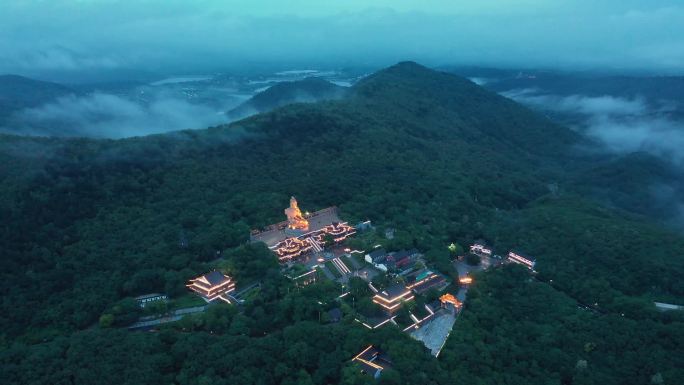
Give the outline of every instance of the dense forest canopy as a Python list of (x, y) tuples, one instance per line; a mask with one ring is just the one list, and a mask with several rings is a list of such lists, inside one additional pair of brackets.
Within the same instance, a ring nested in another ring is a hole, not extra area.
[[(2, 296), (0, 323), (0, 376), (16, 383), (291, 384), (372, 383), (351, 366), (349, 359), (369, 342), (382, 346), (393, 358), (395, 365), (380, 381), (385, 383), (578, 384), (633, 384), (663, 379), (670, 384), (683, 377), (682, 314), (656, 312), (652, 300), (676, 301), (684, 296), (684, 237), (640, 216), (607, 208), (583, 193), (593, 181), (578, 178), (590, 166), (613, 161), (576, 151), (591, 144), (576, 133), (467, 80), (406, 61), (366, 77), (339, 100), (289, 105), (227, 125), (201, 130), (113, 141), (0, 137)], [(368, 219), (397, 231), (397, 244), (421, 249), (435, 268), (450, 274), (448, 243), (466, 244), (483, 237), (502, 253), (515, 246), (538, 258), (539, 282), (515, 267), (478, 276), (473, 295), (439, 359), (432, 358), (421, 344), (391, 326), (370, 332), (351, 320), (329, 325), (320, 322), (321, 304), (340, 288), (323, 283), (300, 290), (280, 274), (275, 257), (262, 245), (248, 245), (249, 230), (279, 221), (290, 196), (295, 194), (303, 207), (311, 211), (336, 204), (350, 223)], [(186, 294), (185, 281), (214, 267), (218, 259), (242, 282), (262, 281), (260, 293), (240, 310), (228, 305), (217, 306), (201, 316), (189, 317), (157, 333), (129, 332), (100, 325), (102, 314), (115, 315), (115, 324), (137, 314), (129, 308), (131, 297), (155, 291), (178, 297)], [(597, 303), (603, 313), (597, 314), (578, 309), (577, 303)]]

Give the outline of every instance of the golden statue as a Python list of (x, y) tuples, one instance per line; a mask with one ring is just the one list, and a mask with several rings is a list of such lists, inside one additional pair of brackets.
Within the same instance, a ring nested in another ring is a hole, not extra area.
[(301, 212), (298, 206), (297, 201), (293, 195), (290, 201), (290, 206), (284, 210), (285, 213), (288, 219), (288, 228), (292, 229), (296, 229), (306, 231), (308, 230), (309, 224), (307, 220), (303, 217)]

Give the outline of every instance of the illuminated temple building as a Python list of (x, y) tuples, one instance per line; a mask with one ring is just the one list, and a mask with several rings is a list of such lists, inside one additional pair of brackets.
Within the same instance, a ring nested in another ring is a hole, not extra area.
[(407, 281), (407, 288), (414, 291), (415, 293), (420, 294), (432, 288), (436, 288), (439, 286), (445, 285), (446, 281), (444, 277), (429, 270), (425, 269), (414, 274), (409, 275), (406, 277)]
[(535, 259), (524, 254), (520, 252), (514, 251), (510, 251), (508, 255), (508, 259), (513, 262), (519, 264), (523, 265), (532, 270), (533, 270), (536, 264), (536, 260)]
[(290, 201), (290, 205), (285, 211), (287, 221), (271, 225), (261, 231), (252, 231), (251, 242), (262, 242), (275, 252), (281, 263), (289, 261), (311, 252), (321, 252), (326, 245), (327, 239), (331, 237), (333, 242), (340, 242), (356, 233), (356, 229), (339, 219), (336, 207), (331, 207), (309, 214), (302, 214), (294, 197)]
[(186, 286), (199, 294), (207, 301), (212, 301), (218, 298), (227, 302), (231, 302), (224, 295), (229, 294), (235, 290), (235, 282), (232, 278), (217, 271), (212, 271), (212, 272), (190, 280)]
[(390, 314), (392, 314), (398, 310), (404, 301), (409, 301), (414, 299), (414, 295), (412, 294), (411, 290), (402, 284), (395, 284), (382, 291), (377, 292), (372, 298), (373, 302), (381, 306), (384, 310)]
[(462, 302), (458, 300), (455, 296), (449, 293), (447, 293), (439, 297), (442, 307), (443, 307), (454, 312), (456, 312), (463, 306)]
[(470, 246), (470, 252), (477, 255), (484, 256), (491, 256), (492, 254), (492, 249), (481, 241)]
[(380, 377), (382, 371), (387, 368), (391, 367), (391, 362), (387, 356), (373, 345), (370, 345), (351, 360), (360, 366), (362, 372), (372, 376), (376, 379)]

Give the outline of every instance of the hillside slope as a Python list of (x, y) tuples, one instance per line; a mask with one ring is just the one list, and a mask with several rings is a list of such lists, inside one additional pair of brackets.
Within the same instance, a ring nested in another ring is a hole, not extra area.
[(0, 75), (0, 121), (6, 118), (13, 113), (21, 109), (35, 107), (54, 100), (59, 97), (74, 94), (75, 91), (65, 86), (55, 83), (36, 80), (16, 75)]

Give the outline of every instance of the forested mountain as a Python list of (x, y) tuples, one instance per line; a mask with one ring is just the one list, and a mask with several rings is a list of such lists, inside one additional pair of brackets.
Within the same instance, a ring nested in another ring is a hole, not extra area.
[[(641, 384), (659, 378), (673, 384), (684, 377), (684, 320), (681, 314), (655, 312), (652, 300), (680, 300), (684, 294), (684, 237), (627, 213), (616, 212), (582, 196), (577, 174), (594, 162), (575, 150), (590, 144), (578, 134), (465, 79), (405, 61), (363, 79), (338, 100), (291, 105), (220, 127), (122, 140), (0, 138), (1, 211), (0, 236), (2, 259), (0, 330), (0, 376), (11, 383), (194, 384), (357, 384), (373, 382), (352, 370), (348, 359), (369, 343), (379, 344), (394, 358), (394, 371), (380, 381), (407, 384), (450, 384), (464, 382), (487, 384)], [(501, 251), (516, 246), (538, 258), (539, 282), (515, 267), (477, 277), (474, 293), (439, 359), (432, 358), (421, 344), (391, 326), (371, 332), (352, 320), (330, 325), (320, 324), (321, 302), (335, 289), (322, 284), (299, 290), (279, 274), (274, 256), (263, 247), (246, 245), (250, 230), (282, 219), (282, 209), (292, 194), (312, 210), (337, 204), (348, 221), (367, 220), (397, 229), (397, 243), (424, 251), (430, 264), (447, 274), (451, 265), (446, 244), (485, 238)], [(239, 283), (262, 279), (260, 296), (245, 303), (243, 313), (230, 306), (217, 306), (205, 315), (153, 334), (129, 332), (97, 326), (99, 317), (106, 312), (126, 320), (131, 296), (160, 291), (175, 297), (186, 292), (185, 281), (211, 268), (219, 257), (232, 266)], [(577, 303), (599, 303), (602, 314), (580, 309)]]
[(55, 83), (36, 80), (16, 75), (0, 75), (0, 123), (13, 113), (21, 109), (35, 107), (54, 100), (60, 97), (76, 93), (75, 91), (65, 86)]
[(257, 113), (269, 111), (287, 104), (298, 103), (310, 103), (318, 101), (339, 99), (343, 97), (346, 91), (345, 87), (342, 87), (322, 79), (314, 77), (309, 77), (302, 80), (280, 82), (255, 95), (245, 102), (231, 110), (227, 114), (230, 119), (240, 119)]

